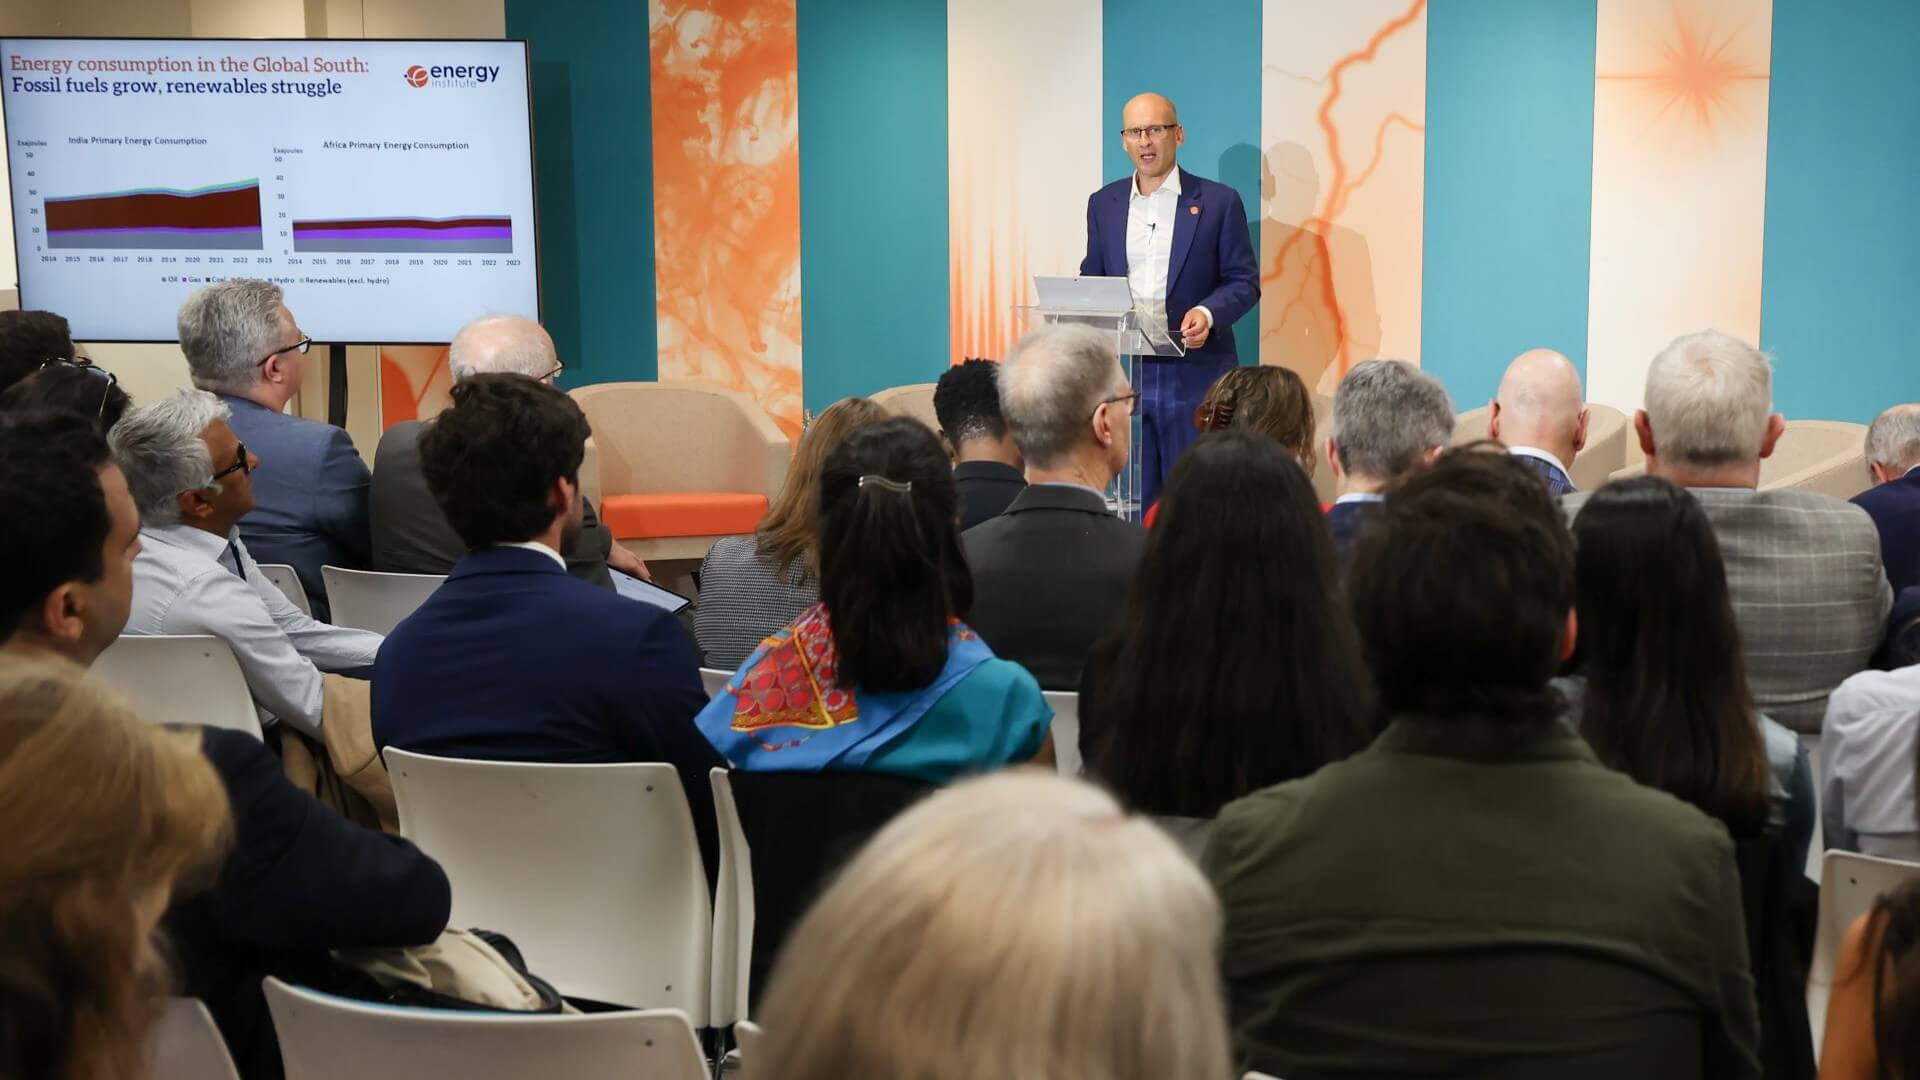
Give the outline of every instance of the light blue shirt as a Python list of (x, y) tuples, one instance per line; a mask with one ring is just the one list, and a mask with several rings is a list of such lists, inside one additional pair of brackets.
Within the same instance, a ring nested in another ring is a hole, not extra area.
[(125, 630), (127, 634), (170, 635), (206, 634), (222, 639), (234, 653), (265, 727), (280, 718), (316, 738), (321, 731), (323, 690), (321, 671), (349, 671), (372, 665), (383, 639), (380, 634), (324, 624), (297, 610), (261, 572), (235, 530), (227, 539), (186, 524), (143, 527), (143, 548), (134, 561), (132, 607)]

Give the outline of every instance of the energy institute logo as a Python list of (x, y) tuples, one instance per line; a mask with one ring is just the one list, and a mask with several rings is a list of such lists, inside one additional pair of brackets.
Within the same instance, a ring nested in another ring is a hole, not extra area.
[(416, 64), (408, 68), (404, 76), (407, 84), (415, 88), (422, 88), (428, 84), (430, 76), (429, 71), (424, 67)]

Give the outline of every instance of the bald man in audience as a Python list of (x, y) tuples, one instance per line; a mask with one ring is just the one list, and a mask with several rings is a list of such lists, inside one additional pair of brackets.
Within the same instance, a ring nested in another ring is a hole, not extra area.
[[(423, 422), (407, 421), (388, 428), (377, 445), (370, 500), (373, 569), (383, 572), (445, 575), (469, 552), (432, 497), (421, 470), (419, 448)], [(459, 330), (449, 348), (449, 366), (454, 384), (478, 374), (513, 374), (550, 384), (563, 367), (549, 333), (536, 322), (518, 315), (483, 317)], [(585, 502), (580, 533), (562, 554), (571, 575), (611, 590), (610, 568), (644, 579), (651, 578), (643, 560), (614, 541), (609, 530), (600, 522), (591, 503)]]
[(1851, 499), (1872, 518), (1880, 536), (1882, 557), (1889, 582), (1896, 593), (1920, 584), (1920, 404), (1900, 404), (1883, 411), (1870, 425), (1865, 442), (1868, 469), (1875, 485)]
[(1583, 399), (1579, 372), (1564, 355), (1549, 349), (1532, 349), (1517, 356), (1508, 367), (1491, 406), (1487, 433), (1541, 474), (1555, 498), (1575, 490), (1568, 470), (1586, 441), (1589, 415)]

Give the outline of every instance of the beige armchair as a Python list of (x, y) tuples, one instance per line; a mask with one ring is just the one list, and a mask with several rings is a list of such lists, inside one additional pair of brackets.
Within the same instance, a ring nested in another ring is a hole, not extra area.
[(873, 394), (870, 399), (893, 415), (911, 417), (920, 420), (937, 433), (941, 430), (933, 406), (933, 397), (937, 383), (922, 383), (892, 387)]
[[(1772, 454), (1761, 462), (1759, 489), (1795, 488), (1813, 491), (1847, 500), (1872, 485), (1865, 461), (1865, 425), (1837, 421), (1789, 420)], [(1612, 474), (1612, 479), (1622, 479), (1646, 473), (1645, 456), (1636, 454), (1637, 460)]]
[(570, 392), (594, 428), (587, 467), (583, 467), (583, 490), (599, 492), (599, 515), (618, 541), (646, 560), (699, 559), (719, 537), (751, 533), (780, 489), (792, 450), (787, 437), (758, 404), (744, 394), (696, 382), (670, 381), (592, 384)]

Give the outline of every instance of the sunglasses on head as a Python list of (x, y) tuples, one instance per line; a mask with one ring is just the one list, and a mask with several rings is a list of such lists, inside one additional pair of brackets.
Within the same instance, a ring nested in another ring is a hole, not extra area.
[(42, 362), (41, 370), (51, 367), (57, 367), (77, 369), (103, 382), (101, 401), (96, 414), (96, 421), (104, 416), (104, 409), (112, 389), (117, 383), (117, 377), (111, 372), (94, 365), (90, 358), (51, 358)]

